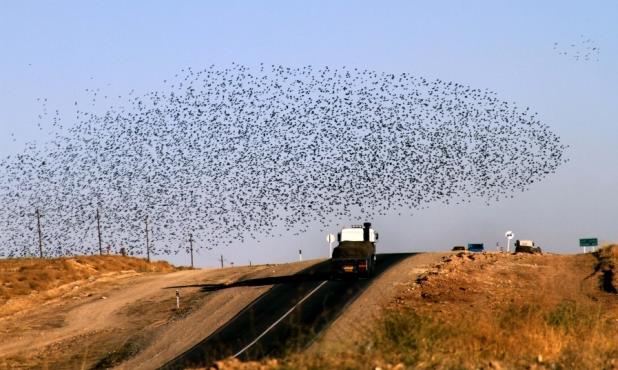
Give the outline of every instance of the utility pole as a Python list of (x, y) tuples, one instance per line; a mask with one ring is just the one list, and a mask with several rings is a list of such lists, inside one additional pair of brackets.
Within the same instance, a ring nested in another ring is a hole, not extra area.
[(150, 262), (150, 248), (149, 237), (148, 220), (148, 216), (146, 215), (145, 219), (145, 223), (146, 241), (146, 247), (147, 257), (147, 261)]
[(37, 219), (38, 238), (39, 250), (40, 257), (42, 260), (43, 256), (43, 242), (42, 238), (41, 219), (42, 215), (41, 214), (38, 208), (37, 208), (35, 212)]
[(100, 255), (103, 255), (103, 251), (102, 244), (101, 236), (100, 219), (100, 215), (99, 210), (97, 207), (96, 214), (97, 226), (98, 244), (100, 252)]
[(224, 262), (223, 255), (221, 255), (220, 260), (221, 264), (221, 268), (225, 267), (224, 266)]
[(191, 268), (195, 267), (194, 266), (193, 251), (193, 239), (192, 234), (189, 234), (190, 253), (191, 259)]

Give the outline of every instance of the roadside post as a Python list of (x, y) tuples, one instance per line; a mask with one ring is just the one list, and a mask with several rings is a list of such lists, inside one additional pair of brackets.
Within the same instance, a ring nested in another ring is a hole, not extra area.
[(584, 251), (584, 253), (587, 253), (587, 247), (591, 247), (593, 252), (598, 245), (598, 238), (581, 238), (580, 240), (579, 238), (579, 243), (580, 247), (582, 247)]
[(302, 262), (302, 250), (299, 249), (299, 261)]
[(332, 244), (335, 240), (335, 235), (332, 234), (328, 234), (326, 239), (329, 244), (329, 252), (328, 257), (331, 258), (332, 256)]
[(179, 289), (176, 289), (175, 293), (176, 297), (176, 308), (179, 309), (180, 294)]
[(514, 237), (514, 233), (510, 230), (505, 233), (505, 237), (507, 240), (507, 253), (510, 253), (510, 242)]

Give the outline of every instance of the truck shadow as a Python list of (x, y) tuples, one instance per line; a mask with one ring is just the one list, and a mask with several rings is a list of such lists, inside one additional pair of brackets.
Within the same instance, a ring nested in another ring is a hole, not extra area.
[(330, 265), (328, 261), (326, 261), (310, 267), (295, 274), (291, 275), (276, 276), (259, 278), (254, 278), (242, 280), (230, 283), (208, 284), (209, 283), (201, 284), (183, 285), (166, 287), (166, 289), (172, 289), (196, 287), (206, 292), (216, 291), (236, 287), (257, 286), (261, 286), (285, 284), (299, 284), (308, 282), (325, 281), (330, 279)]
[(300, 274), (259, 278), (249, 279), (227, 284), (202, 284), (200, 287), (202, 291), (215, 291), (228, 288), (248, 286), (260, 286), (282, 284), (296, 284), (308, 282), (329, 280), (329, 274), (321, 273), (319, 274)]

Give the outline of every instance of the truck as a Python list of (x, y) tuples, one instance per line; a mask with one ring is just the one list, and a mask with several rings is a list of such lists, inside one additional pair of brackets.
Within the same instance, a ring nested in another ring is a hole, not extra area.
[(342, 278), (349, 277), (356, 278), (360, 277), (367, 278), (371, 277), (375, 269), (376, 257), (376, 243), (378, 239), (378, 234), (371, 226), (371, 222), (366, 222), (362, 225), (354, 225), (348, 228), (341, 229), (337, 236), (338, 245), (333, 249), (331, 260), (331, 276), (334, 278)]
[(516, 240), (515, 245), (515, 253), (529, 253), (533, 254), (542, 253), (541, 248), (535, 245), (534, 241), (530, 240)]

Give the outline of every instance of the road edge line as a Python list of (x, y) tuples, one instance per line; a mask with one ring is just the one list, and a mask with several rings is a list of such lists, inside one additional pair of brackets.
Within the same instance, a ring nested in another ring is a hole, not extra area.
[(279, 323), (284, 319), (299, 306), (325, 284), (329, 281), (328, 280), (324, 281), (306, 295), (282, 316), (272, 324), (263, 332), (251, 342), (234, 355), (233, 357), (236, 358), (251, 347), (256, 343)]

